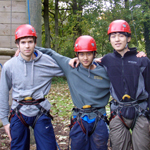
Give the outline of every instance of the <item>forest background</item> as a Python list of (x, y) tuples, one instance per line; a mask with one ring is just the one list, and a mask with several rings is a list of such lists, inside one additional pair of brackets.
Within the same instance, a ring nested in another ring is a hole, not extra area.
[(41, 0), (42, 6), (42, 46), (51, 48), (61, 54), (72, 58), (75, 56), (73, 51), (74, 47), (74, 43), (77, 38), (82, 35), (88, 35), (92, 36), (96, 40), (97, 46), (98, 55), (102, 56), (113, 51), (108, 38), (107, 32), (109, 24), (114, 20), (118, 19), (122, 19), (127, 21), (131, 28), (132, 35), (132, 39), (128, 47), (137, 47), (139, 51), (145, 51), (150, 59), (150, 0)]

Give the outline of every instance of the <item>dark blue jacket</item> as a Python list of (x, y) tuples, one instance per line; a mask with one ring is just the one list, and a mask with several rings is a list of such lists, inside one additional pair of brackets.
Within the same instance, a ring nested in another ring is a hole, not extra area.
[(150, 60), (146, 57), (138, 58), (137, 56), (136, 58), (137, 50), (136, 48), (130, 48), (130, 51), (126, 52), (124, 56), (122, 57), (115, 49), (113, 53), (110, 53), (104, 56), (102, 60), (102, 64), (106, 67), (109, 78), (111, 83), (110, 90), (112, 97), (118, 101), (121, 101), (124, 94), (126, 94), (130, 95), (133, 99), (138, 100), (148, 99), (149, 107), (150, 109), (150, 97), (149, 99), (150, 91)]

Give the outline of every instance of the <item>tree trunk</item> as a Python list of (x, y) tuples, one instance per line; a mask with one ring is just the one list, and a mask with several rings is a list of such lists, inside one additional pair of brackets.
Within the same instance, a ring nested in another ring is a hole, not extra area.
[(58, 12), (59, 14), (58, 4), (59, 0), (55, 0), (55, 51), (59, 52), (58, 51), (58, 35), (59, 37), (58, 33), (59, 35), (58, 30), (59, 30), (58, 25)]
[(31, 12), (26, 16), (28, 16), (27, 23), (29, 23), (29, 16), (30, 14), (30, 19), (31, 25), (35, 28), (37, 35), (38, 39), (37, 37), (37, 45), (40, 46), (41, 46), (41, 40), (42, 42), (41, 34), (42, 36), (41, 23), (41, 0), (29, 0), (29, 1), (27, 0), (27, 7), (28, 5), (28, 1), (29, 3), (29, 9), (30, 7), (29, 11), (26, 12)]
[(44, 20), (45, 34), (45, 47), (48, 48), (50, 47), (50, 34), (49, 19), (49, 0), (44, 0), (43, 5), (44, 5), (44, 9), (43, 12), (44, 10), (44, 15), (43, 16)]
[(77, 6), (77, 1), (75, 0), (73, 0), (73, 7), (72, 5), (73, 11), (73, 15), (75, 15), (78, 22), (76, 24), (73, 29), (75, 31), (74, 34), (74, 38), (73, 36), (74, 40), (75, 41), (77, 37), (81, 36), (82, 32), (82, 30), (79, 24), (80, 24), (80, 22), (82, 19), (82, 13), (77, 15), (77, 13), (78, 9), (81, 13), (83, 8), (81, 7), (83, 7), (82, 0), (80, 0), (78, 1), (78, 5)]

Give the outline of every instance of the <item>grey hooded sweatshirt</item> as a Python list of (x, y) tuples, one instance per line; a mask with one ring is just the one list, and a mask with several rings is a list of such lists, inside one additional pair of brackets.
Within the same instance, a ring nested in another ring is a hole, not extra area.
[[(12, 99), (19, 101), (23, 100), (26, 97), (31, 97), (34, 99), (38, 99), (43, 98), (48, 94), (50, 90), (52, 77), (57, 76), (62, 76), (64, 75), (62, 71), (55, 61), (55, 60), (48, 56), (36, 50), (37, 56), (36, 58), (30, 61), (27, 61), (22, 58), (20, 53), (18, 57), (14, 57), (9, 60), (4, 64), (1, 75), (0, 84), (0, 118), (2, 121), (3, 125), (9, 124), (8, 120), (9, 108), (9, 92), (12, 87)], [(36, 106), (32, 105), (23, 105), (25, 106), (21, 107), (20, 112), (25, 115), (31, 117), (36, 116), (39, 111), (39, 110)], [(47, 110), (51, 109), (50, 108), (50, 104), (48, 100), (47, 99), (39, 104)], [(11, 108), (14, 109), (18, 104), (17, 102), (13, 100)]]
[[(48, 49), (36, 47), (36, 49), (37, 49), (46, 54), (47, 54), (56, 60), (56, 61), (60, 67), (64, 72), (67, 79), (67, 80), (72, 98), (73, 104), (74, 102), (75, 107), (80, 108), (81, 108), (85, 105), (90, 105), (93, 107), (102, 107), (102, 108), (98, 110), (103, 114), (107, 113), (106, 112), (105, 107), (107, 104), (109, 100), (110, 94), (109, 90), (110, 84), (109, 79), (105, 70), (102, 66), (98, 65), (97, 65), (95, 69), (91, 70), (89, 70), (83, 67), (81, 63), (78, 67), (79, 68), (73, 68), (68, 64), (70, 60), (70, 58), (63, 56), (50, 49)], [(89, 119), (92, 119), (96, 117), (96, 115), (95, 113), (91, 113), (85, 114), (85, 113), (80, 117), (87, 115)], [(73, 115), (77, 115), (74, 111)]]

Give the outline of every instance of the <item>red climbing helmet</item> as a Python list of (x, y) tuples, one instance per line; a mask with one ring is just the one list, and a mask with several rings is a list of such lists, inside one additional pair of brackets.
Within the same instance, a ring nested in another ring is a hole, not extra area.
[(82, 36), (81, 36), (78, 38), (77, 39), (75, 42), (74, 47), (74, 51), (77, 52), (81, 52), (96, 51), (97, 49), (96, 43), (94, 39), (94, 38), (88, 35), (84, 35)]
[(15, 40), (19, 39), (20, 38), (25, 37), (32, 36), (37, 38), (36, 32), (34, 28), (35, 27), (30, 26), (32, 25), (26, 24), (22, 24), (24, 25), (21, 25), (16, 29), (15, 34)]
[(119, 32), (126, 32), (130, 34), (131, 34), (131, 30), (129, 24), (124, 20), (116, 20), (112, 22), (111, 22), (109, 26), (107, 34), (109, 35), (110, 33)]

